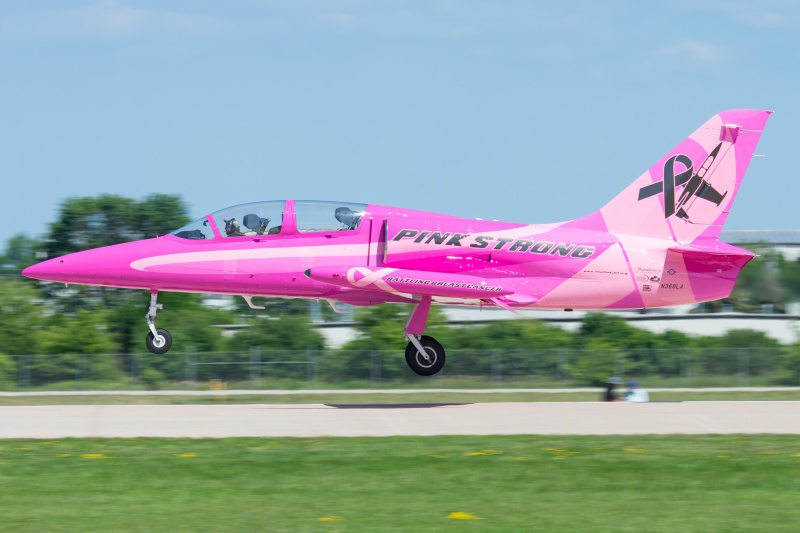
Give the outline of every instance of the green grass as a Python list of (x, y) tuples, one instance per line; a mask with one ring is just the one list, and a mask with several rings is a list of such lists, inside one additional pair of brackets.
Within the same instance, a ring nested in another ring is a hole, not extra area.
[[(421, 391), (407, 394), (358, 394), (342, 393), (271, 395), (254, 395), (160, 396), (89, 395), (63, 396), (0, 396), (0, 406), (39, 405), (110, 405), (114, 404), (149, 405), (155, 404), (172, 405), (199, 404), (206, 405), (218, 403), (241, 404), (391, 404), (414, 403), (477, 403), (500, 402), (576, 402), (599, 401), (601, 392), (539, 393), (481, 393), (429, 392)], [(650, 394), (651, 400), (663, 402), (671, 401), (800, 401), (800, 391), (777, 391), (656, 392)]]
[[(432, 531), (663, 532), (796, 531), (800, 518), (800, 436), (672, 436), (546, 437), (542, 436), (309, 439), (68, 439), (52, 441), (0, 440), (0, 531), (127, 532), (233, 532)], [(447, 517), (452, 513), (465, 513), (482, 520), (459, 520)]]

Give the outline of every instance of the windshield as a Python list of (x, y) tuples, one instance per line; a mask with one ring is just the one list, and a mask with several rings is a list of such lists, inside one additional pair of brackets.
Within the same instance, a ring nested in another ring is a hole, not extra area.
[(275, 235), (281, 233), (285, 205), (285, 201), (274, 201), (245, 204), (224, 209), (211, 215), (222, 237), (235, 237), (265, 235)]

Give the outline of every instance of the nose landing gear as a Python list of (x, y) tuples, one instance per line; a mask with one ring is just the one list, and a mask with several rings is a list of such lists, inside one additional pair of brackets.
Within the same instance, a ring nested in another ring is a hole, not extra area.
[(148, 312), (146, 316), (147, 323), (150, 330), (146, 338), (146, 345), (149, 351), (155, 354), (164, 354), (171, 348), (172, 342), (172, 338), (170, 334), (166, 329), (160, 328), (156, 329), (154, 324), (157, 310), (162, 309), (163, 305), (157, 303), (157, 290), (151, 290), (150, 304)]

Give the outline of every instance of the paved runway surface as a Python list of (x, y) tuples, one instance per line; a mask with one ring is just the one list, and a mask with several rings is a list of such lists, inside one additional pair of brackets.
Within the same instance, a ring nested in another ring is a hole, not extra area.
[(800, 402), (696, 402), (633, 404), (624, 403), (505, 403), (433, 405), (429, 404), (337, 406), (325, 405), (96, 405), (24, 406), (0, 407), (0, 438), (125, 437), (226, 437), (249, 436), (279, 437), (435, 435), (548, 434), (593, 435), (614, 434), (698, 434), (757, 433), (800, 434)]

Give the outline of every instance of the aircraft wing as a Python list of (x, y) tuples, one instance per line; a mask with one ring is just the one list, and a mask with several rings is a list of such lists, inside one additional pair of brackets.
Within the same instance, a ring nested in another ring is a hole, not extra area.
[(492, 300), (513, 294), (514, 290), (504, 287), (499, 281), (460, 274), (390, 268), (379, 268), (347, 265), (316, 267), (305, 271), (305, 275), (313, 280), (341, 287), (371, 291), (412, 294), (436, 297)]

